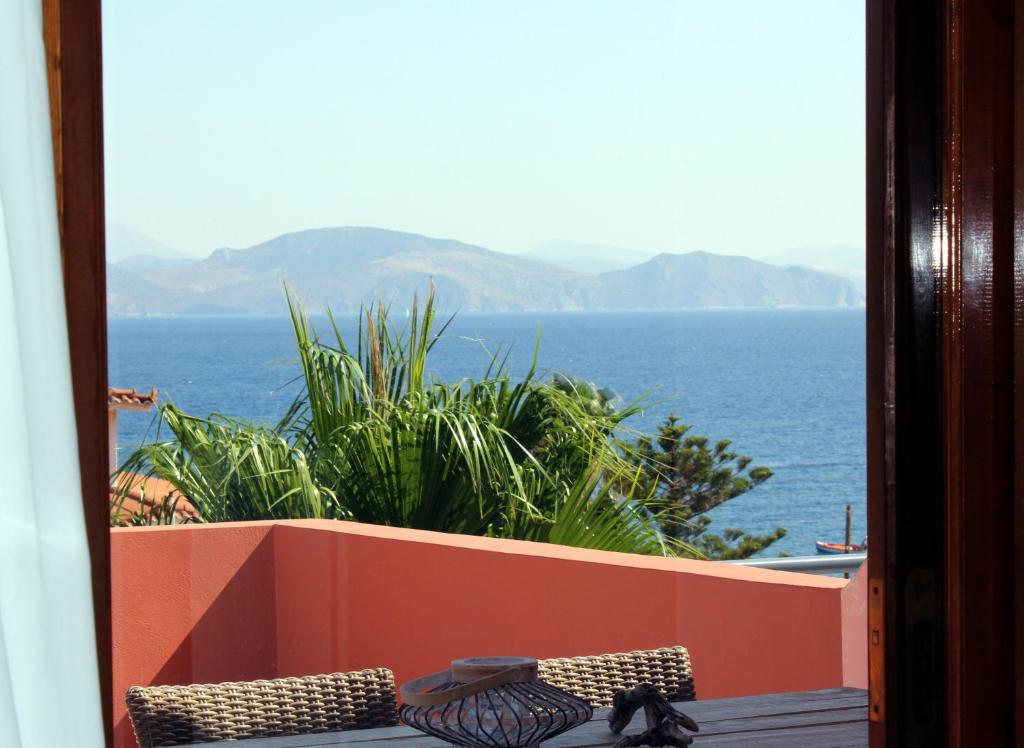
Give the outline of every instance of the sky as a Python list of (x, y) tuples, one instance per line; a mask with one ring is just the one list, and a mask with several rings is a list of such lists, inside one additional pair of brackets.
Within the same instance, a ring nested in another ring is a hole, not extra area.
[(461, 240), (505, 252), (524, 252), (555, 238), (674, 253), (694, 250), (768, 257), (805, 245), (864, 245), (864, 4), (858, 0), (616, 0), (275, 0), (105, 0), (103, 8), (107, 221), (125, 224), (185, 254), (202, 255), (222, 246), (246, 247), (288, 232), (323, 226), (375, 226)]

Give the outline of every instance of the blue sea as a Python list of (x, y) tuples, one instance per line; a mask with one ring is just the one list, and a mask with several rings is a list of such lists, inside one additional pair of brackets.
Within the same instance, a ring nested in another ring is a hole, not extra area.
[[(445, 380), (482, 375), (494, 351), (510, 347), (513, 373), (529, 368), (538, 331), (541, 335), (539, 368), (573, 375), (613, 389), (626, 403), (644, 397), (645, 410), (628, 424), (649, 433), (670, 412), (710, 439), (732, 438), (735, 449), (776, 472), (765, 484), (713, 511), (713, 530), (737, 526), (749, 531), (767, 531), (783, 525), (790, 533), (767, 553), (813, 554), (815, 539), (843, 541), (845, 505), (854, 506), (854, 538), (858, 543), (865, 531), (866, 452), (865, 445), (865, 319), (861, 310), (728, 310), (664, 312), (514, 314), (459, 314), (432, 355), (431, 370)], [(289, 319), (282, 317), (120, 318), (110, 320), (110, 385), (160, 390), (160, 396), (195, 414), (217, 413), (274, 422), (297, 394), (299, 371)], [(154, 432), (152, 414), (123, 413), (119, 420), (119, 453), (123, 456)], [(345, 334), (355, 334), (355, 317), (340, 318)]]

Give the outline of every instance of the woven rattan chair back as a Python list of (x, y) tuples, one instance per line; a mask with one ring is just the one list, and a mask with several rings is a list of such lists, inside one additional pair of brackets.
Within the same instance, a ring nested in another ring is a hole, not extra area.
[(303, 677), (203, 685), (132, 687), (126, 693), (127, 707), (140, 748), (154, 748), (192, 743), (384, 727), (398, 724), (394, 677), (388, 669), (371, 669), (362, 671)]
[(541, 679), (588, 701), (595, 707), (611, 707), (614, 693), (646, 682), (654, 685), (671, 701), (693, 701), (696, 696), (689, 653), (683, 646), (612, 654), (540, 660), (539, 673)]

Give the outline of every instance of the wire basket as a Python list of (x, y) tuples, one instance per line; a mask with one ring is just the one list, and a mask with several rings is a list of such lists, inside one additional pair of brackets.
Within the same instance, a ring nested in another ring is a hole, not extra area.
[(537, 745), (590, 720), (593, 714), (590, 704), (563, 690), (539, 680), (537, 659), (515, 657), (486, 657), (452, 661), (452, 669), (420, 678), (402, 686), (401, 693), (404, 704), (400, 713), (406, 724), (455, 745), (489, 748), (525, 748)]

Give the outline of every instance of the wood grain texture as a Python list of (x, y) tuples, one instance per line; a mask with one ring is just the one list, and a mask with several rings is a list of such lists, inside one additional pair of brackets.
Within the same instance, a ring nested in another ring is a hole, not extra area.
[[(716, 700), (679, 703), (701, 726), (695, 745), (732, 746), (776, 746), (790, 748), (833, 746), (840, 748), (865, 748), (868, 744), (867, 691), (855, 689), (830, 689), (819, 691), (764, 695)], [(406, 727), (303, 736), (256, 739), (246, 742), (252, 748), (329, 748), (333, 746), (347, 746), (355, 748), (373, 748), (393, 745), (399, 748), (438, 748), (447, 744)], [(543, 744), (547, 748), (595, 748), (612, 745), (618, 739), (607, 730), (607, 709), (599, 709), (589, 723)], [(638, 719), (624, 734), (640, 731), (642, 719)]]
[(873, 747), (941, 745), (941, 650), (941, 613), (936, 589), (943, 558), (944, 518), (941, 512), (941, 428), (937, 280), (933, 260), (933, 240), (940, 195), (939, 145), (943, 136), (939, 114), (940, 48), (944, 3), (940, 0), (911, 4), (890, 0), (869, 0), (867, 7), (867, 156), (868, 512), (871, 549), (869, 556), (869, 680), (872, 692), (871, 733)]
[(866, 192), (866, 379), (868, 536), (874, 540), (868, 560), (869, 588), (868, 643), (870, 708), (872, 746), (883, 746), (886, 723), (886, 645), (887, 637), (885, 607), (888, 573), (887, 517), (892, 482), (890, 478), (891, 408), (887, 407), (892, 378), (888, 366), (892, 359), (892, 293), (886, 282), (891, 276), (892, 251), (888, 244), (892, 237), (889, 216), (891, 204), (887, 182), (891, 157), (888, 121), (891, 113), (891, 87), (887, 85), (892, 57), (886, 54), (886, 34), (893, 26), (886, 20), (892, 6), (882, 0), (866, 0), (866, 86), (866, 162), (865, 166)]
[[(869, 513), (872, 536), (884, 531), (883, 542), (872, 544), (871, 577), (885, 592), (880, 608), (882, 641), (872, 652), (872, 689), (882, 686), (884, 726), (872, 731), (873, 745), (924, 746), (1022, 745), (1023, 567), (1017, 551), (1024, 539), (1024, 430), (1020, 380), (1024, 359), (1024, 181), (1022, 177), (1022, 79), (1024, 4), (1018, 0), (934, 0), (912, 4), (875, 0), (869, 3), (869, 35), (881, 44), (884, 74), (869, 72), (869, 93), (883, 80), (884, 96), (869, 96), (869, 241), (883, 231), (884, 258), (869, 267), (869, 386), (880, 365), (885, 371), (883, 417), (869, 391)], [(870, 115), (884, 98), (887, 115)], [(870, 132), (884, 125), (882, 141)], [(882, 669), (874, 662), (891, 652)], [(884, 157), (885, 178), (876, 172)]]
[[(1014, 114), (1013, 161), (1015, 165), (1014, 178), (1014, 270), (1014, 422), (1014, 549), (1024, 549), (1024, 168), (1020, 168), (1024, 161), (1024, 51), (1024, 0), (1015, 0), (1014, 11), (1016, 21), (1014, 29)], [(1014, 640), (1015, 662), (1014, 723), (1016, 748), (1024, 748), (1024, 553), (1014, 553)]]
[[(963, 4), (952, 4), (946, 10), (944, 35), (945, 63), (942, 108), (943, 131), (941, 219), (938, 226), (940, 255), (937, 259), (941, 276), (941, 295), (942, 389), (944, 419), (943, 455), (945, 471), (945, 502), (943, 510), (947, 520), (946, 524), (944, 577), (946, 581), (945, 659), (946, 665), (945, 699), (947, 722), (954, 723), (961, 719), (962, 670), (956, 665), (963, 656), (962, 640), (964, 623), (959, 581), (963, 578), (963, 522), (951, 520), (962, 517), (964, 510), (964, 436), (963, 403), (964, 394), (963, 257), (961, 222), (963, 214), (962, 174), (963, 148)], [(947, 736), (949, 748), (962, 745), (959, 731), (951, 731)]]
[(101, 696), (107, 744), (112, 742), (112, 688), (108, 473), (106, 388), (107, 384), (107, 351), (103, 156), (100, 0), (42, 0), (60, 236), (84, 512), (90, 553)]
[(1016, 550), (1024, 545), (1024, 408), (1021, 379), (1024, 363), (1024, 10), (1023, 0), (928, 0), (919, 3), (867, 0), (868, 480), (871, 604), (869, 619), (872, 746), (921, 746), (1024, 745), (1024, 563)]
[(949, 747), (1014, 744), (1014, 665), (1008, 654), (1013, 645), (1013, 609), (1015, 554), (1013, 527), (1014, 424), (1013, 391), (1014, 371), (1013, 302), (1015, 295), (1014, 250), (1014, 130), (1021, 126), (1014, 122), (1014, 20), (1011, 3), (995, 0), (983, 3), (955, 2), (947, 9), (943, 115), (946, 128), (942, 161), (944, 205), (942, 288), (944, 389), (946, 556), (945, 583), (946, 635), (946, 713)]

